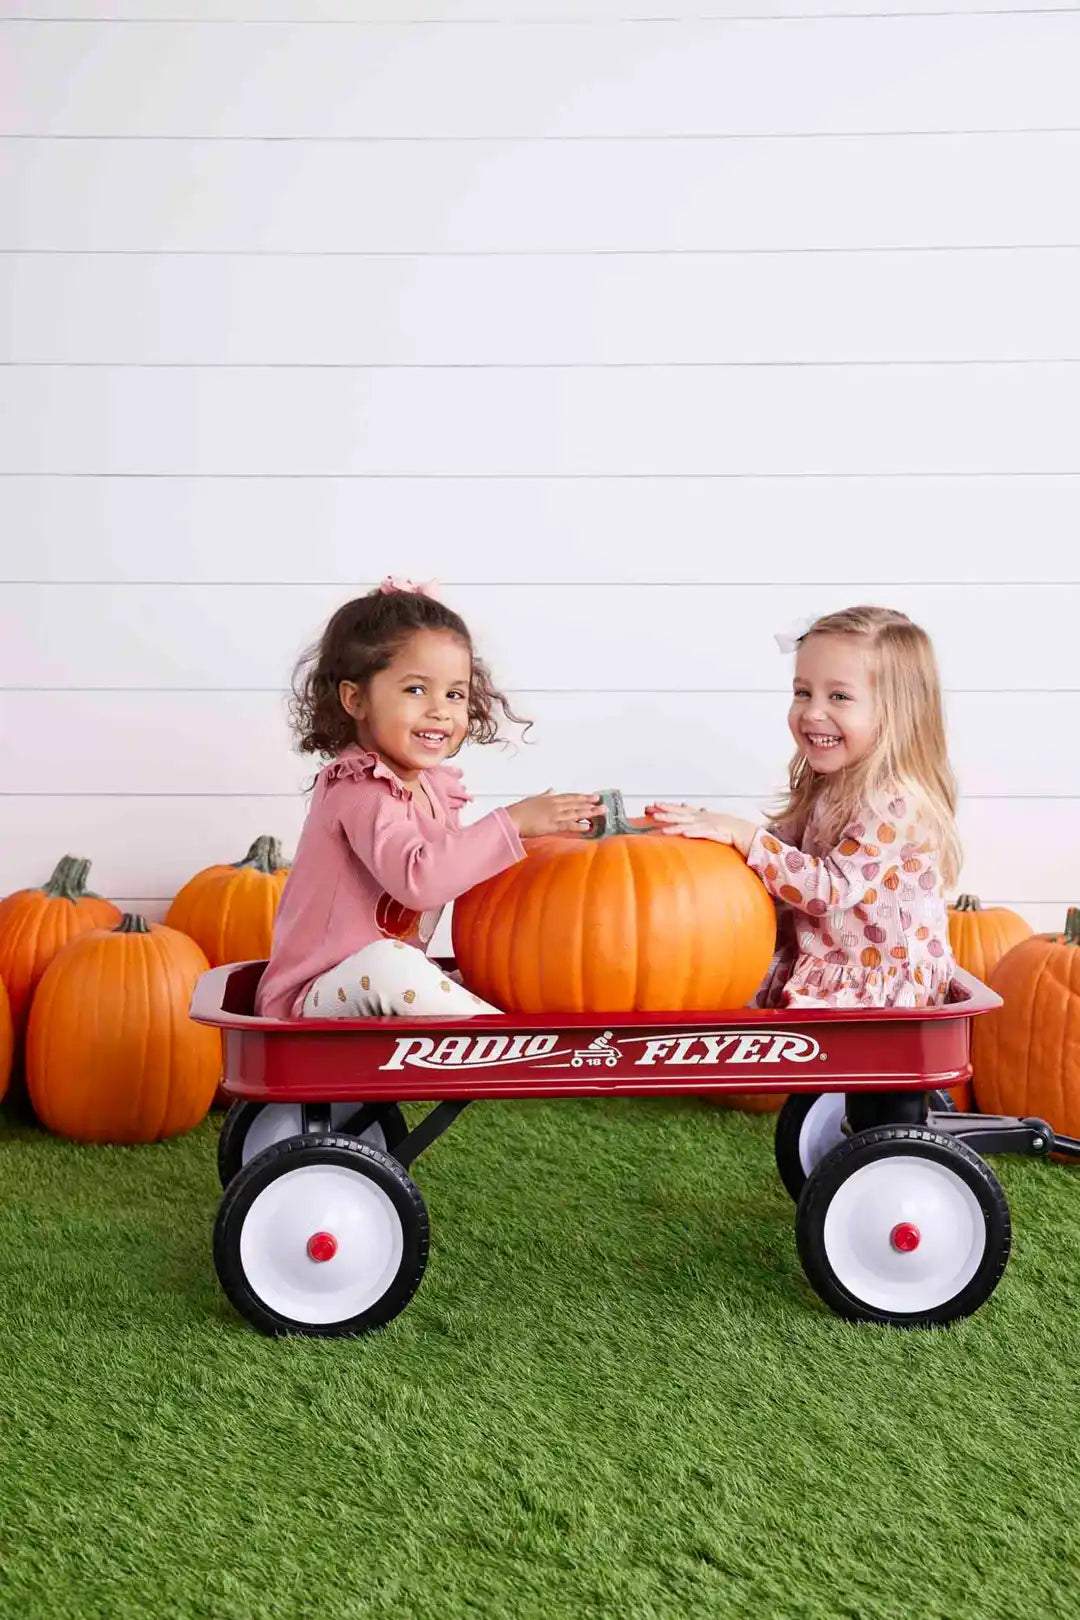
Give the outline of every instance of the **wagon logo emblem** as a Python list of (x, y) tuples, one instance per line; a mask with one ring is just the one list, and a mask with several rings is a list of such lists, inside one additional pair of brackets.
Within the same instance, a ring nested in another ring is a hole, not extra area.
[(617, 1066), (619, 1055), (618, 1048), (611, 1044), (612, 1031), (606, 1031), (591, 1042), (587, 1047), (576, 1049), (571, 1059), (571, 1068), (606, 1066), (612, 1068)]
[(803, 1033), (757, 1027), (740, 1030), (708, 1030), (642, 1035), (616, 1035), (607, 1029), (584, 1045), (569, 1044), (569, 1036), (555, 1033), (456, 1035), (443, 1036), (409, 1035), (395, 1038), (392, 1056), (381, 1066), (384, 1071), (413, 1067), (424, 1069), (469, 1069), (523, 1065), (544, 1070), (593, 1068), (662, 1067), (805, 1064), (825, 1056), (817, 1039)]

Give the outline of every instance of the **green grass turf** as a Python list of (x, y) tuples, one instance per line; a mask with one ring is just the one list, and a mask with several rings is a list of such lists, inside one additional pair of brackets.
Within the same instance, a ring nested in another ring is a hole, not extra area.
[(243, 1324), (220, 1295), (210, 1260), (217, 1116), (186, 1139), (146, 1149), (76, 1148), (9, 1118), (0, 1134), (0, 1391), (0, 1612), (26, 1620), (355, 1617), (651, 1620), (655, 1617), (900, 1620), (1076, 1616), (1080, 1567), (1080, 1172), (1045, 1164), (998, 1160), (1015, 1217), (1014, 1259), (984, 1311), (946, 1332), (910, 1333), (845, 1325), (825, 1311), (804, 1283), (793, 1247), (792, 1211), (771, 1166), (771, 1122), (681, 1102), (490, 1104), (471, 1109), (417, 1166), (434, 1221), (431, 1264), (416, 1300), (386, 1332), (360, 1341), (267, 1341)]

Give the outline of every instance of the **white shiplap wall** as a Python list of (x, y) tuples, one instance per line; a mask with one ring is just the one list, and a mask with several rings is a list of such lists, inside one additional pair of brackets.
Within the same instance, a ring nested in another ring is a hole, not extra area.
[(965, 884), (1049, 927), (1080, 893), (1080, 685), (1074, 646), (1080, 599), (1080, 17), (1077, 6), (872, 0), (411, 0), (7, 0), (0, 28), (9, 91), (0, 107), (0, 291), (4, 424), (0, 440), (0, 892), (41, 879), (65, 848), (93, 855), (96, 886), (159, 917), (175, 887), (203, 863), (235, 857), (262, 830), (296, 840), (310, 768), (289, 752), (281, 693), (292, 658), (341, 599), (388, 571), (438, 578), (535, 727), (530, 746), (466, 760), (480, 809), (555, 783), (757, 805), (783, 777), (786, 669), (770, 633), (796, 616), (871, 598), (906, 608), (937, 636), (964, 799)]

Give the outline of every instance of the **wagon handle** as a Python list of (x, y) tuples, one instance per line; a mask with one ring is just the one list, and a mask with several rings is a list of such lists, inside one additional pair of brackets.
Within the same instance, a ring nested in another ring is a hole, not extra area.
[(623, 836), (654, 833), (663, 830), (659, 827), (636, 827), (630, 821), (626, 813), (623, 796), (620, 790), (603, 790), (599, 795), (605, 814), (597, 814), (590, 818), (588, 831), (582, 836), (592, 839), (600, 839), (612, 836)]

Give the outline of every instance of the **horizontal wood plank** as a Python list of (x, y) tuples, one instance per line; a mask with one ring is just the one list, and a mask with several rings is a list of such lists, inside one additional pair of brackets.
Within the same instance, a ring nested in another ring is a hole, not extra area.
[(1076, 123), (1075, 87), (1080, 69), (1080, 13), (1050, 12), (1040, 15), (914, 16), (876, 21), (846, 17), (765, 27), (752, 20), (593, 24), (576, 28), (569, 50), (565, 31), (543, 23), (507, 23), (498, 29), (429, 29), (392, 24), (355, 28), (167, 22), (151, 27), (113, 23), (26, 24), (9, 38), (10, 91), (0, 107), (0, 133), (133, 137), (313, 138), (647, 137), (1071, 127)]
[[(854, 603), (882, 598), (923, 625), (936, 643), (945, 687), (961, 691), (1078, 690), (1072, 635), (1080, 612), (1080, 585), (891, 584), (885, 592), (857, 580), (842, 586), (790, 584), (636, 587), (607, 583), (595, 586), (464, 585), (442, 593), (463, 617), (500, 683), (531, 703), (535, 692), (605, 690), (615, 693), (714, 691), (721, 709), (749, 690), (789, 691), (792, 661), (779, 655), (773, 635), (796, 622)], [(296, 657), (315, 640), (345, 596), (339, 585), (267, 585), (254, 581), (244, 585), (12, 585), (6, 591), (13, 621), (0, 644), (0, 688), (286, 689)], [(357, 594), (377, 583), (371, 578), (353, 585)]]
[(797, 18), (865, 16), (875, 19), (944, 11), (957, 15), (991, 13), (1037, 13), (1047, 10), (1045, 0), (898, 0), (768, 0), (767, 6), (752, 8), (747, 0), (575, 0), (560, 7), (541, 0), (200, 0), (196, 6), (191, 0), (10, 0), (4, 11), (7, 18), (101, 21), (103, 16), (122, 21), (244, 21), (256, 25), (284, 22), (340, 27), (394, 22), (443, 27), (448, 24), (505, 26), (508, 22), (541, 22), (558, 29), (571, 42), (577, 29), (598, 21), (639, 20), (751, 19), (763, 23)]
[(11, 313), (0, 342), (0, 357), (21, 362), (346, 365), (664, 364), (1046, 359), (1080, 356), (1080, 248), (905, 254), (670, 255), (491, 258), (378, 258), (24, 254), (0, 258), (0, 301)]
[(434, 370), (365, 371), (224, 369), (12, 368), (0, 373), (0, 405), (10, 418), (0, 444), (0, 472), (204, 473), (561, 474), (627, 473), (1070, 472), (1080, 470), (1080, 359), (1077, 364), (861, 367)]
[(892, 137), (697, 141), (326, 143), (29, 139), (0, 141), (0, 247), (60, 250), (370, 252), (545, 252), (1076, 245), (1080, 240), (1080, 189), (1071, 182), (1080, 164), (1080, 132)]
[(1061, 477), (588, 478), (584, 479), (173, 477), (0, 477), (0, 533), (7, 537), (1, 571), (7, 581), (325, 582), (351, 589), (364, 568), (445, 581), (448, 595), (462, 584), (535, 582), (745, 583), (767, 579), (846, 586), (856, 570), (869, 587), (908, 580), (1080, 582), (1080, 475)]

